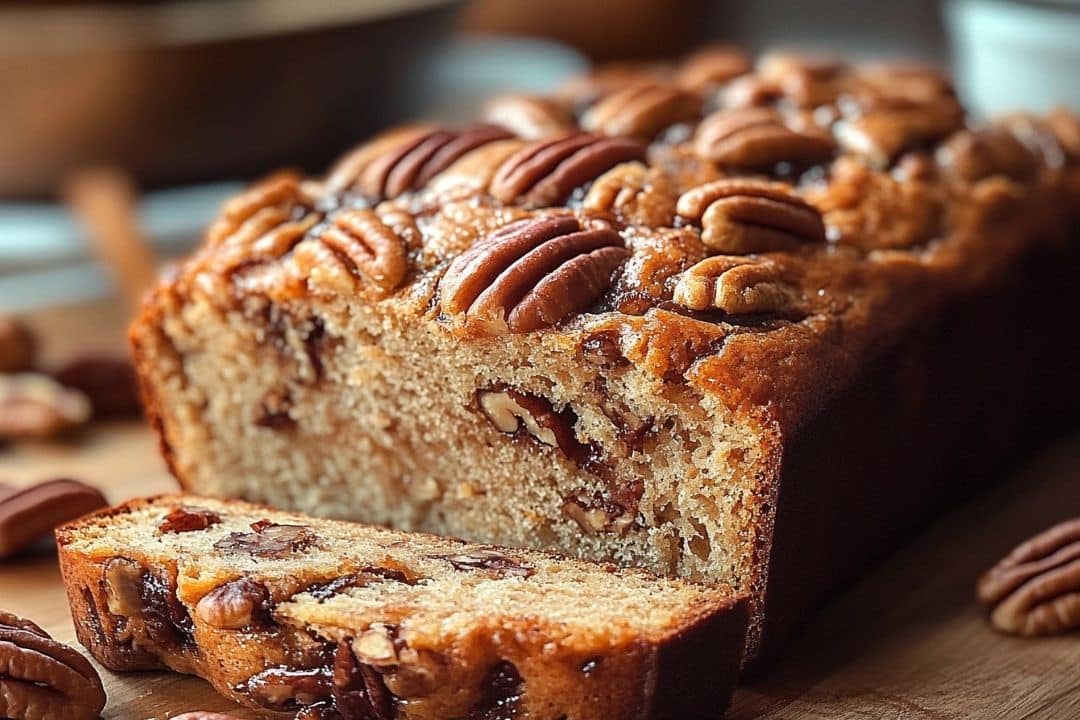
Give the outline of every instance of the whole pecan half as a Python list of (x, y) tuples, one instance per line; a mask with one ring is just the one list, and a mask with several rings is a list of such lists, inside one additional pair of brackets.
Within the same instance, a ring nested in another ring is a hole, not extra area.
[(36, 337), (30, 328), (22, 322), (12, 317), (0, 315), (0, 373), (7, 373), (24, 372), (33, 366), (36, 353), (37, 341)]
[(405, 277), (408, 267), (407, 250), (404, 240), (371, 209), (346, 209), (338, 212), (329, 226), (298, 245), (293, 255), (294, 261), (312, 286), (329, 288), (338, 292), (348, 292), (356, 289), (358, 282), (370, 289), (376, 297), (384, 297), (394, 291)]
[(629, 255), (620, 236), (609, 227), (583, 228), (575, 217), (528, 218), (509, 224), (484, 237), (452, 262), (440, 282), (441, 309), (449, 315), (463, 315), (466, 322), (488, 334), (528, 332), (556, 324), (572, 314), (588, 309), (611, 284), (611, 274)]
[(597, 178), (588, 191), (582, 203), (583, 210), (598, 213), (611, 213), (624, 222), (655, 227), (668, 227), (672, 225), (675, 214), (675, 202), (677, 195), (674, 183), (668, 175), (658, 168), (651, 168), (640, 162), (632, 162), (618, 165)]
[(0, 717), (16, 720), (88, 720), (98, 717), (106, 704), (106, 695), (99, 676), (88, 660), (75, 650), (54, 640), (37, 625), (0, 610)]
[(990, 621), (996, 629), (1006, 633), (1028, 636), (1060, 634), (1080, 628), (1080, 517), (1057, 525), (1022, 543), (979, 579), (976, 593), (981, 602), (991, 609)]
[(11, 439), (50, 438), (57, 437), (84, 425), (89, 421), (92, 410), (89, 399), (77, 390), (66, 388), (45, 375), (36, 373), (21, 373), (6, 375), (0, 374), (0, 440)]
[(682, 87), (693, 92), (704, 93), (736, 77), (752, 71), (752, 62), (748, 55), (740, 49), (731, 46), (715, 45), (698, 50), (684, 60), (676, 73), (676, 82)]
[(698, 117), (701, 107), (699, 96), (674, 86), (657, 83), (640, 83), (620, 89), (606, 96), (586, 111), (581, 120), (581, 126), (586, 130), (612, 136), (636, 137), (648, 140), (664, 129), (676, 123), (692, 121)]
[(345, 157), (331, 173), (327, 181), (327, 188), (332, 192), (351, 190), (373, 199), (391, 198), (422, 188), (434, 177), (469, 152), (491, 142), (513, 137), (512, 133), (502, 127), (483, 124), (459, 130), (433, 129), (419, 129), (397, 133), (393, 142), (376, 140)]
[(700, 311), (714, 309), (733, 315), (755, 313), (782, 313), (791, 310), (796, 300), (794, 290), (782, 280), (780, 267), (770, 260), (717, 255), (701, 261), (679, 276), (673, 295), (674, 302), (689, 309)]
[(677, 202), (678, 214), (689, 221), (702, 224), (702, 243), (720, 253), (739, 254), (790, 249), (803, 242), (824, 242), (827, 236), (820, 211), (792, 192), (786, 184), (754, 180), (724, 179), (696, 187), (684, 193)]
[(208, 230), (208, 245), (218, 248), (211, 258), (217, 272), (228, 274), (259, 263), (282, 257), (303, 239), (307, 231), (321, 220), (321, 214), (314, 210), (314, 200), (304, 188), (299, 175), (289, 172), (279, 172), (254, 185), (242, 194), (227, 203), (221, 215)]
[(506, 128), (519, 137), (529, 140), (563, 134), (575, 128), (575, 121), (567, 109), (554, 100), (539, 96), (515, 94), (499, 95), (489, 101), (484, 109), (483, 116), (486, 121)]
[(624, 162), (645, 160), (645, 145), (633, 139), (609, 137), (590, 133), (578, 133), (529, 143), (506, 158), (493, 175), (490, 187), (491, 194), (499, 201), (507, 204), (520, 202), (531, 207), (548, 206), (563, 203), (574, 191), (613, 167)]
[(833, 154), (835, 145), (831, 137), (823, 131), (814, 129), (796, 130), (788, 126), (779, 112), (770, 108), (745, 108), (717, 111), (704, 119), (695, 131), (694, 148), (697, 155), (722, 165), (753, 168), (768, 168), (784, 161), (800, 166), (826, 160)]

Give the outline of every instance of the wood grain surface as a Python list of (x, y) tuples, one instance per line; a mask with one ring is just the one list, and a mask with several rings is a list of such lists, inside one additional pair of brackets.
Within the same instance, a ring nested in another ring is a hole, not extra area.
[[(809, 621), (806, 633), (792, 643), (789, 654), (764, 678), (738, 690), (728, 720), (774, 719), (779, 720), (962, 720), (1068, 720), (1080, 717), (1080, 634), (1037, 640), (1014, 639), (993, 633), (972, 598), (975, 578), (1021, 539), (1053, 523), (1080, 514), (1080, 432), (1074, 432), (1031, 458), (1030, 462), (980, 499), (939, 519), (914, 541)], [(75, 444), (23, 444), (0, 450), (0, 479), (18, 484), (59, 476), (73, 476), (100, 486), (112, 502), (174, 489), (149, 430), (137, 422), (96, 425)], [(227, 710), (244, 719), (260, 716), (226, 702), (201, 680), (167, 673), (115, 674), (102, 670), (110, 700), (103, 717), (116, 720), (163, 719), (188, 710)], [(74, 643), (74, 634), (53, 552), (45, 550), (0, 564), (0, 608), (34, 619), (62, 641)], [(99, 345), (120, 337), (120, 309), (97, 306), (53, 312), (33, 319), (46, 337), (46, 355), (58, 358), (86, 343)]]

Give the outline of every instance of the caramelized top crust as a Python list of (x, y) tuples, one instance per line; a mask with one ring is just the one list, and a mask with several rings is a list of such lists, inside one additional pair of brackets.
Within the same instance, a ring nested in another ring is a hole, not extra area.
[(687, 65), (603, 68), (549, 99), (508, 98), (488, 120), (521, 115), (510, 129), (482, 124), (461, 130), (413, 126), (390, 132), (346, 155), (323, 181), (273, 175), (227, 205), (203, 246), (157, 294), (146, 314), (196, 294), (225, 306), (252, 292), (283, 303), (343, 294), (383, 305), (386, 312), (434, 324), (464, 342), (486, 342), (503, 333), (559, 333), (581, 347), (594, 337), (614, 338), (625, 359), (664, 382), (678, 384), (785, 433), (798, 428), (868, 360), (949, 298), (995, 280), (1035, 244), (1067, 240), (1080, 208), (1080, 118), (1064, 110), (1043, 118), (1018, 114), (978, 127), (969, 125), (948, 80), (929, 69), (902, 65), (855, 67), (834, 60), (768, 55), (747, 73), (731, 49), (693, 56)]

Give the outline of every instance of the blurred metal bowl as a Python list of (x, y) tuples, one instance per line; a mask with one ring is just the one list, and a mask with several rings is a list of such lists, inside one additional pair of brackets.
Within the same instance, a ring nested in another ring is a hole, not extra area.
[(410, 82), (410, 72), (451, 32), (457, 0), (173, 0), (147, 4), (103, 4), (2, 9), (0, 18), (0, 197), (38, 197), (53, 194), (67, 172), (84, 165), (106, 163), (128, 169), (146, 186), (255, 175), (281, 163), (316, 169), (364, 134), (401, 117), (404, 86)]

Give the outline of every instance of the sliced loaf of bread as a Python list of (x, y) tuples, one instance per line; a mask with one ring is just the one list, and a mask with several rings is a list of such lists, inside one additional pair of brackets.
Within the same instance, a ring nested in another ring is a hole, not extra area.
[(281, 512), (248, 503), (187, 496), (166, 496), (129, 502), (58, 529), (61, 564), (80, 641), (107, 667), (120, 671), (165, 667), (202, 676), (222, 693), (246, 705), (278, 711), (299, 711), (304, 718), (446, 720), (450, 719), (607, 720), (627, 718), (716, 719), (727, 705), (740, 665), (747, 623), (747, 602), (727, 590), (525, 550), (509, 549)]

